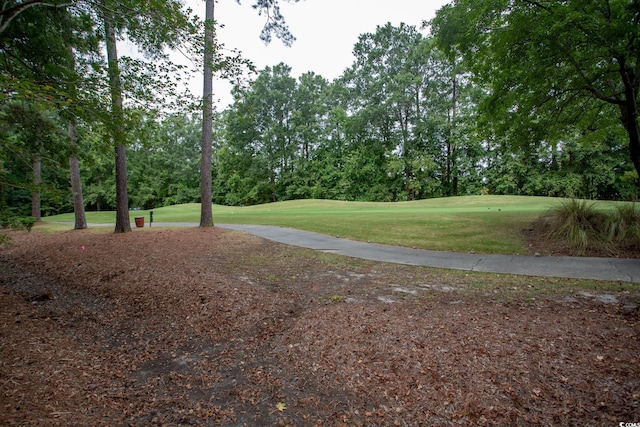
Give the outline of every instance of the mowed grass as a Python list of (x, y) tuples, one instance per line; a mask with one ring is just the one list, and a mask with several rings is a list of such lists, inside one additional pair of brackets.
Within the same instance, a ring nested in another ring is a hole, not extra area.
[[(523, 231), (542, 214), (559, 204), (561, 199), (541, 197), (509, 196), (467, 196), (392, 203), (353, 202), (322, 200), (299, 200), (244, 207), (213, 206), (214, 223), (275, 225), (306, 230), (356, 240), (427, 249), (462, 252), (475, 251), (479, 253), (525, 254)], [(200, 204), (185, 204), (153, 209), (154, 223), (178, 222), (183, 223), (199, 223)], [(87, 222), (95, 224), (114, 224), (115, 212), (87, 212)], [(74, 222), (73, 214), (65, 214), (44, 218), (46, 222)], [(149, 211), (130, 211), (131, 222), (137, 216), (145, 216), (145, 226), (149, 225)], [(613, 207), (613, 202), (597, 202), (600, 207), (607, 209)]]

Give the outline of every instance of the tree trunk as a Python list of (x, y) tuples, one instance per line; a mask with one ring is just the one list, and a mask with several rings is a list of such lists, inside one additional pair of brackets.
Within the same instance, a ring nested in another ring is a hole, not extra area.
[(82, 187), (80, 178), (79, 163), (75, 150), (77, 149), (77, 130), (76, 121), (74, 117), (68, 124), (68, 133), (70, 144), (72, 149), (72, 153), (69, 157), (70, 177), (73, 199), (75, 222), (74, 229), (86, 229), (87, 227), (86, 219), (83, 200)]
[[(631, 160), (639, 177), (640, 178), (640, 129), (638, 125), (638, 109), (637, 102), (638, 90), (640, 86), (640, 77), (636, 74), (635, 69), (627, 64), (624, 58), (616, 58), (620, 67), (620, 73), (625, 91), (625, 95), (624, 102), (619, 104), (621, 115), (620, 119), (627, 132), (629, 139), (629, 150)], [(637, 182), (638, 190), (640, 190), (640, 179)]]
[(409, 156), (410, 155), (409, 150), (409, 107), (406, 105), (398, 105), (397, 109), (398, 115), (398, 119), (400, 123), (402, 137), (400, 154), (402, 158), (405, 190), (407, 194), (408, 200), (415, 200), (415, 194), (412, 188), (411, 180), (413, 173)]
[(32, 173), (33, 179), (32, 183), (33, 187), (31, 195), (32, 204), (31, 205), (31, 216), (35, 218), (37, 222), (41, 220), (41, 184), (42, 180), (41, 175), (42, 161), (42, 157), (41, 153), (42, 149), (42, 143), (41, 139), (42, 131), (42, 124), (39, 120), (34, 124), (35, 129), (34, 154), (32, 168)]
[[(31, 194), (32, 203), (31, 208), (31, 216), (35, 218), (37, 222), (41, 220), (41, 194), (40, 190), (41, 182), (41, 155), (37, 152), (34, 158), (32, 169), (33, 173), (33, 187), (34, 189)], [(36, 146), (38, 150), (40, 145), (38, 142)]]
[[(626, 108), (621, 105), (622, 115), (621, 119), (629, 137), (629, 146), (630, 158), (639, 177), (640, 177), (640, 130), (638, 124), (637, 110), (635, 107), (631, 108)], [(640, 179), (637, 183), (640, 196)]]
[(458, 190), (457, 188), (458, 184), (456, 164), (456, 143), (457, 131), (456, 127), (457, 103), (457, 79), (454, 73), (452, 80), (452, 87), (451, 108), (449, 116), (449, 136), (446, 144), (447, 146), (447, 190), (448, 196), (457, 196)]
[(104, 21), (106, 37), (106, 44), (111, 95), (113, 128), (112, 130), (115, 147), (116, 201), (116, 223), (114, 233), (130, 232), (131, 230), (128, 206), (127, 171), (125, 140), (123, 128), (124, 121), (122, 92), (116, 44), (116, 37), (115, 30), (112, 25), (109, 18), (105, 17)]
[(206, 10), (205, 19), (205, 47), (204, 58), (203, 89), (203, 119), (202, 136), (201, 159), (201, 212), (200, 227), (210, 227), (214, 225), (212, 211), (212, 152), (213, 104), (213, 66), (214, 8), (215, 0), (206, 0), (205, 5)]

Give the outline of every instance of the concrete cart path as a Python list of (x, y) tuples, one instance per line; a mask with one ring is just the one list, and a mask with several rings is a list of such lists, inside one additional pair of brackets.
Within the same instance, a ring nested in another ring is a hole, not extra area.
[(581, 257), (544, 257), (478, 254), (436, 251), (416, 249), (361, 242), (305, 231), (275, 226), (228, 224), (215, 224), (219, 227), (241, 231), (282, 243), (369, 260), (412, 265), (483, 272), (526, 275), (621, 281), (640, 283), (640, 260), (628, 259)]
[[(355, 241), (311, 232), (277, 226), (234, 224), (216, 224), (217, 227), (245, 232), (277, 242), (317, 250), (369, 260), (430, 267), (483, 272), (539, 276), (619, 281), (640, 283), (640, 260), (634, 259), (601, 258), (591, 257), (570, 257), (495, 255), (435, 251), (400, 247)], [(196, 227), (198, 223), (170, 223), (154, 222), (153, 226), (179, 226)]]

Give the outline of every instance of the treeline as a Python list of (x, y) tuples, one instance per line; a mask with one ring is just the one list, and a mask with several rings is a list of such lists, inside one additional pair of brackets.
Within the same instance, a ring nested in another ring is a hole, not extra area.
[(505, 135), (491, 134), (481, 127), (478, 110), (489, 94), (472, 81), (470, 74), (459, 60), (444, 54), (432, 38), (423, 36), (414, 26), (386, 24), (372, 34), (363, 34), (354, 48), (355, 63), (333, 82), (311, 72), (294, 79), (287, 64), (265, 68), (248, 87), (235, 89), (233, 104), (222, 116), (223, 131), (217, 153), (215, 201), (225, 204), (251, 204), (300, 198), (324, 198), (344, 200), (399, 201), (438, 197), (489, 193), (615, 199), (628, 199), (637, 194), (635, 173), (626, 153), (624, 135), (609, 133), (584, 145), (585, 137), (578, 130), (574, 135), (553, 141), (535, 140), (517, 146)]
[[(516, 144), (506, 135), (488, 136), (478, 119), (478, 109), (488, 95), (475, 84), (461, 63), (449, 60), (431, 38), (423, 36), (415, 27), (403, 25), (397, 27), (387, 24), (372, 34), (363, 34), (354, 48), (355, 62), (341, 77), (331, 82), (311, 71), (295, 79), (286, 63), (264, 68), (248, 85), (234, 89), (234, 103), (219, 115), (216, 124), (213, 181), (213, 199), (216, 204), (245, 205), (304, 198), (368, 201), (402, 201), (436, 197), (478, 194), (507, 194), (630, 200), (637, 194), (636, 176), (626, 150), (624, 136), (613, 128), (595, 137), (586, 130), (553, 142), (533, 139), (525, 144)], [(176, 203), (198, 202), (198, 120), (178, 116), (159, 122), (149, 119), (144, 132), (150, 143), (136, 143), (131, 147), (130, 164), (131, 206), (145, 208)], [(93, 184), (88, 187), (87, 199), (93, 203), (97, 182), (89, 169), (84, 174)], [(105, 209), (112, 206), (106, 198), (89, 207)], [(101, 193), (108, 196), (110, 182)]]
[[(481, 47), (452, 37), (456, 24), (486, 17), (465, 15), (490, 11), (464, 7), (466, 1), (442, 9), (432, 24), (435, 36), (426, 36), (413, 25), (381, 25), (375, 33), (361, 35), (354, 49), (354, 63), (332, 82), (312, 72), (295, 78), (285, 63), (262, 69), (246, 84), (234, 87), (234, 103), (214, 117), (213, 202), (228, 205), (245, 205), (304, 198), (368, 201), (399, 201), (472, 194), (507, 194), (630, 200), (638, 196), (638, 177), (625, 125), (608, 102), (623, 93), (607, 70), (603, 88), (575, 87), (563, 89), (561, 77), (548, 83), (543, 76), (527, 74), (535, 63), (531, 56), (521, 58), (507, 70), (492, 71), (491, 58)], [(124, 105), (124, 120), (114, 121), (108, 107), (108, 72), (105, 62), (92, 56), (99, 44), (94, 31), (86, 30), (87, 55), (76, 55), (75, 79), (83, 78), (81, 104), (61, 82), (48, 96), (46, 79), (66, 82), (64, 72), (54, 69), (53, 53), (63, 57), (65, 43), (51, 44), (62, 52), (42, 48), (36, 30), (27, 25), (35, 33), (21, 56), (34, 62), (21, 85), (5, 90), (0, 98), (0, 208), (9, 207), (19, 215), (28, 215), (36, 193), (43, 215), (73, 211), (73, 196), (69, 183), (70, 160), (79, 159), (84, 205), (88, 210), (113, 210), (117, 204), (113, 134), (125, 141), (129, 207), (148, 208), (200, 201), (201, 112), (166, 114), (156, 99), (152, 109), (153, 88), (168, 80), (171, 68), (155, 73), (134, 62), (123, 62), (123, 75), (132, 82), (123, 86), (133, 101)], [(593, 97), (580, 103), (578, 95), (601, 94), (610, 86), (619, 91), (597, 104)], [(48, 23), (51, 11), (34, 9), (31, 19)], [(18, 43), (19, 35), (4, 31), (0, 41)], [(6, 62), (18, 55), (6, 49), (0, 52)], [(549, 76), (563, 63), (555, 58)], [(5, 74), (5, 89), (16, 79)], [(37, 93), (29, 85), (40, 78)], [(580, 75), (563, 69), (563, 76)], [(537, 89), (539, 98), (528, 99)], [(10, 67), (24, 67), (24, 60)], [(598, 61), (599, 70), (608, 62)]]

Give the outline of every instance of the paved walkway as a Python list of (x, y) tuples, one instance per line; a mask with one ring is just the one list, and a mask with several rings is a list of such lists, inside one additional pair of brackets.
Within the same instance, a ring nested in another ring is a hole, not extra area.
[[(242, 231), (274, 241), (291, 245), (369, 260), (421, 266), (482, 272), (515, 274), (524, 275), (619, 281), (640, 283), (640, 260), (631, 259), (581, 257), (541, 257), (502, 255), (493, 255), (434, 251), (399, 247), (354, 241), (311, 232), (276, 226), (232, 224), (216, 224), (217, 227)], [(196, 223), (154, 223), (153, 226), (181, 226), (196, 227)]]
[(640, 260), (605, 258), (577, 257), (543, 257), (477, 254), (423, 250), (361, 242), (293, 229), (273, 226), (228, 224), (215, 224), (219, 227), (242, 231), (271, 240), (287, 244), (370, 260), (422, 266), (484, 272), (540, 276), (623, 281), (640, 283)]

